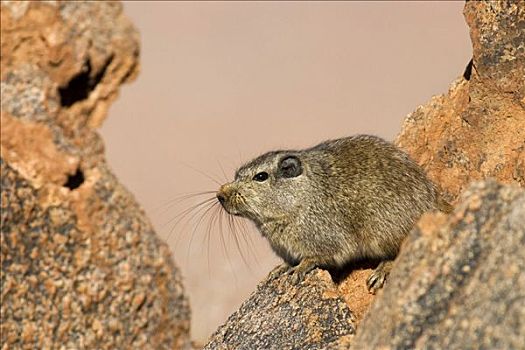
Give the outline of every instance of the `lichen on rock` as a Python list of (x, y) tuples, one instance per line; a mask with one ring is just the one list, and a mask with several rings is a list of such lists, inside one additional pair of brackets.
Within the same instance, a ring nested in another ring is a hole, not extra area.
[(136, 30), (122, 12), (122, 4), (115, 2), (24, 2), (2, 1), (1, 16), (1, 186), (1, 338), (1, 349), (95, 348), (100, 349), (132, 348), (171, 349), (189, 348), (189, 308), (179, 272), (172, 260), (168, 247), (158, 238), (143, 211), (129, 192), (118, 182), (105, 161), (103, 143), (96, 131), (122, 83), (129, 81), (138, 73), (139, 40)]

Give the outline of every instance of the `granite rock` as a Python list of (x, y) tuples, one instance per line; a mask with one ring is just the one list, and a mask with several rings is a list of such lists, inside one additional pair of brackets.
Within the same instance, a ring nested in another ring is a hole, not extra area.
[(492, 181), (473, 184), (462, 195), (455, 212), (448, 217), (443, 214), (426, 214), (404, 244), (404, 248), (397, 259), (388, 286), (374, 302), (367, 315), (360, 325), (351, 348), (361, 349), (525, 349), (525, 248), (525, 191), (517, 186), (502, 185)]
[(102, 141), (96, 129), (104, 119), (108, 108), (122, 83), (132, 80), (138, 71), (139, 44), (137, 31), (123, 14), (121, 4), (114, 2), (2, 1), (1, 16), (1, 220), (1, 337), (1, 349), (114, 349), (118, 348), (165, 349), (189, 348), (189, 305), (183, 289), (180, 273), (171, 257), (168, 247), (158, 238), (144, 213), (131, 194), (118, 182), (106, 163)]
[(299, 284), (294, 284), (291, 276), (283, 276), (277, 279), (264, 281), (260, 283), (257, 289), (227, 321), (225, 325), (221, 326), (211, 337), (204, 349), (277, 349), (281, 350), (292, 349), (322, 349), (329, 345), (348, 343), (355, 332), (355, 320), (353, 315), (327, 272), (317, 269), (311, 273)]

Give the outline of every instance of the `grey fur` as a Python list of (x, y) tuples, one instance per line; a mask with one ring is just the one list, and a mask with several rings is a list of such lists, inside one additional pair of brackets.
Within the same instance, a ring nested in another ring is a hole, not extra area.
[[(440, 200), (435, 186), (429, 181), (424, 172), (408, 155), (393, 145), (375, 136), (360, 135), (324, 142), (312, 148), (297, 151), (287, 150), (269, 152), (258, 157), (239, 168), (233, 182), (222, 186), (217, 195), (223, 197), (222, 204), (229, 213), (245, 217), (253, 221), (263, 236), (267, 238), (272, 248), (290, 267), (308, 261), (307, 267), (302, 268), (304, 273), (315, 266), (326, 267), (340, 267), (355, 260), (367, 258), (389, 261), (396, 257), (403, 240), (418, 218), (426, 211), (437, 208), (448, 211), (447, 204)], [(287, 178), (279, 176), (279, 164), (282, 159), (293, 155), (300, 160), (302, 168), (301, 175)], [(269, 178), (261, 182), (252, 179), (259, 172), (268, 172)], [(380, 282), (381, 286), (389, 270), (388, 266)]]

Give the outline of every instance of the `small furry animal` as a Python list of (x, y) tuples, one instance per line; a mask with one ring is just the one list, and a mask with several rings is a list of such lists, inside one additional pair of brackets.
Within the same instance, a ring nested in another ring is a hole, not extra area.
[(308, 272), (316, 267), (327, 268), (337, 268), (364, 258), (382, 261), (367, 280), (368, 290), (373, 293), (383, 285), (403, 240), (418, 219), (424, 212), (434, 209), (450, 212), (452, 207), (441, 199), (434, 184), (427, 178), (423, 170), (405, 153), (392, 144), (374, 136), (359, 135), (324, 142), (314, 147), (303, 150), (284, 150), (268, 152), (252, 160), (237, 170), (234, 181), (223, 185), (215, 195), (228, 213), (251, 219), (263, 236), (267, 238), (274, 252), (284, 260), (284, 264), (273, 270), (271, 276), (275, 277), (283, 273), (292, 273), (298, 281)]

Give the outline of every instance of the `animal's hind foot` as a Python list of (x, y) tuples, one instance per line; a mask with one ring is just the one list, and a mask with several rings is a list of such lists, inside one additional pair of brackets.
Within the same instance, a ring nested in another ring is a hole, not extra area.
[(392, 268), (393, 264), (392, 259), (387, 261), (382, 261), (372, 273), (371, 273), (366, 282), (368, 291), (374, 295), (378, 289), (382, 288)]

